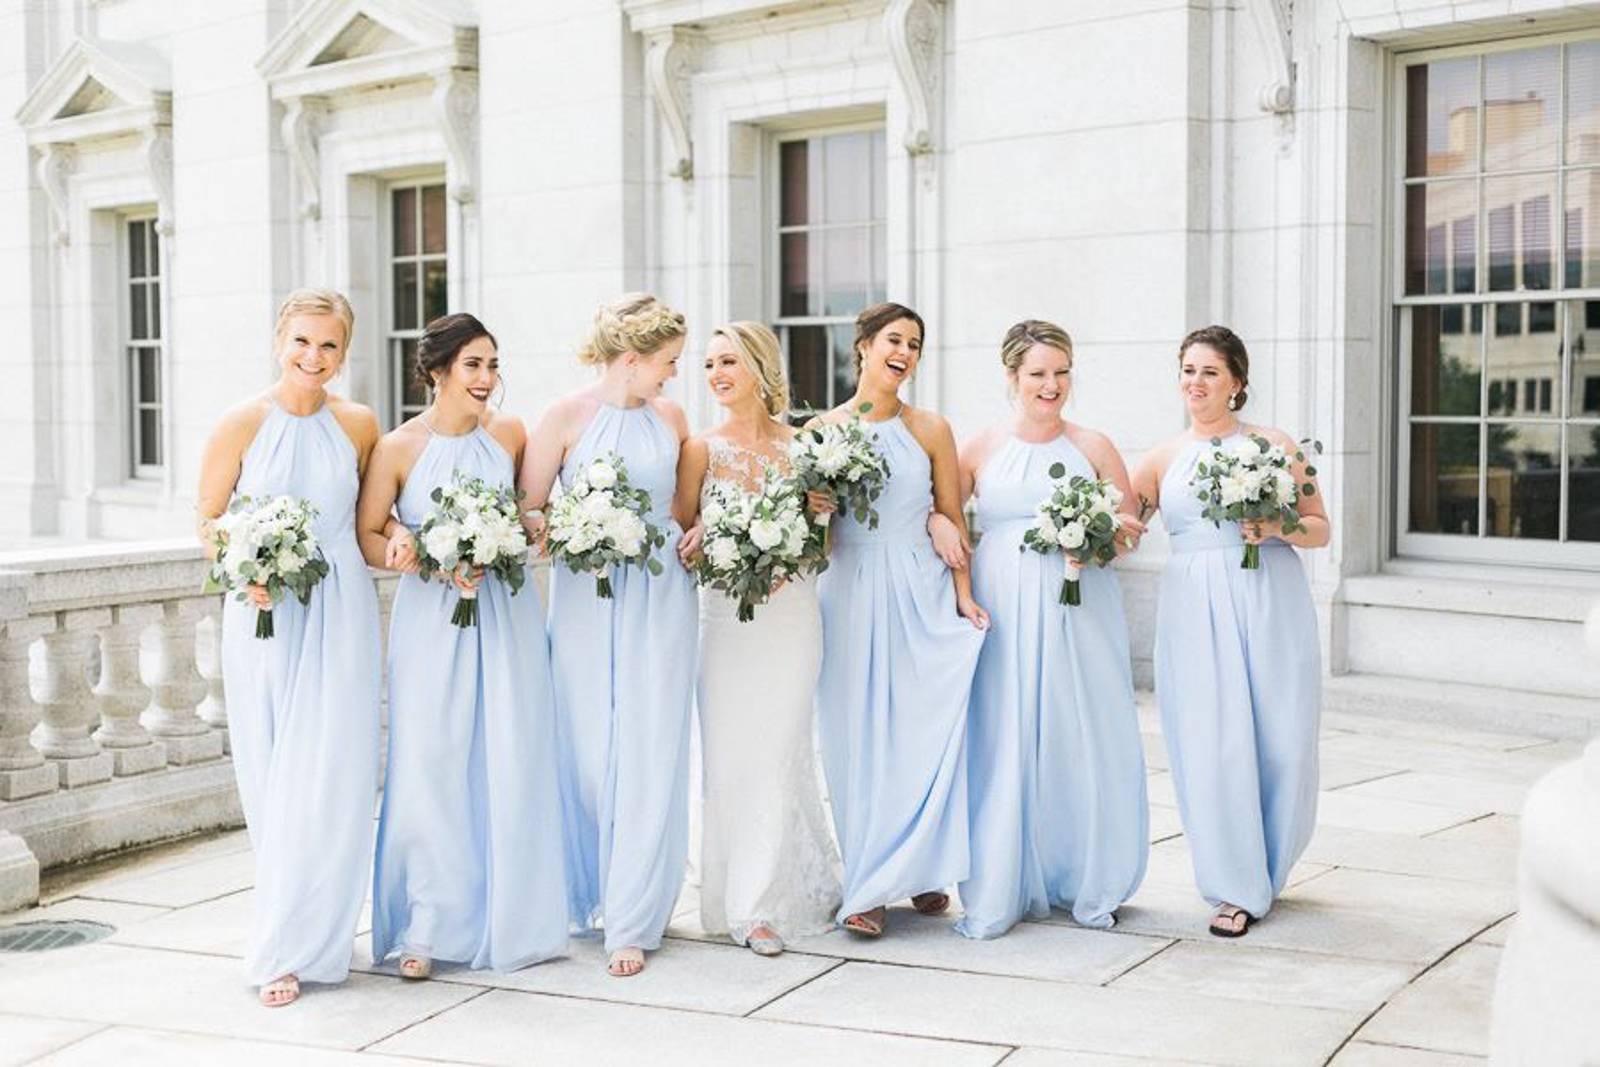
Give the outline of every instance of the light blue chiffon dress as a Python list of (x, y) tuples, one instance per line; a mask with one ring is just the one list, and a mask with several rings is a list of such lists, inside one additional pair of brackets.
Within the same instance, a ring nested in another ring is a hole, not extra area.
[(557, 696), (571, 917), (580, 930), (603, 928), (605, 949), (658, 948), (685, 876), (688, 839), (688, 779), (691, 713), (697, 666), (698, 601), (693, 581), (675, 558), (681, 528), (670, 518), (679, 449), (678, 435), (649, 404), (627, 409), (602, 404), (568, 457), (560, 476), (564, 485), (591, 459), (611, 451), (622, 457), (630, 483), (651, 493), (651, 522), (667, 530), (666, 546), (655, 551), (665, 568), (660, 576), (635, 566), (611, 569), (612, 599), (598, 598), (593, 574), (574, 574), (559, 563), (552, 567), (549, 627)]
[(984, 634), (958, 615), (950, 571), (934, 552), (925, 526), (932, 507), (931, 462), (898, 415), (868, 426), (890, 467), (890, 478), (875, 506), (881, 520), (876, 531), (842, 513), (833, 519), (831, 563), (819, 580), (825, 652), (816, 702), (823, 761), (844, 868), (841, 919), (920, 893), (943, 890), (966, 878), (969, 867), (966, 723), (969, 693)]
[(222, 669), (234, 768), (255, 859), (254, 920), (245, 955), (246, 978), (258, 986), (292, 973), (305, 982), (340, 982), (347, 976), (369, 871), (378, 756), (380, 664), (378, 601), (372, 579), (357, 545), (354, 523), (358, 478), (356, 448), (326, 405), (309, 416), (294, 416), (274, 404), (245, 453), (235, 493), (256, 498), (285, 495), (309, 500), (319, 511), (312, 525), (330, 569), (304, 606), (291, 594), (273, 608), (275, 637), (255, 639), (256, 607), (228, 596), (222, 617)]
[[(1210, 904), (1232, 903), (1259, 919), (1267, 913), (1313, 833), (1317, 803), (1321, 665), (1316, 613), (1301, 562), (1293, 547), (1275, 538), (1261, 545), (1259, 570), (1241, 569), (1243, 542), (1238, 523), (1215, 524), (1204, 518), (1191, 480), (1196, 463), (1212, 449), (1208, 440), (1194, 440), (1175, 456), (1160, 486), (1160, 510), (1170, 535), (1171, 553), (1161, 580), (1155, 648), (1156, 683), (1174, 784), (1200, 893)], [(1239, 437), (1224, 438), (1224, 448)]]
[[(485, 969), (512, 970), (563, 953), (568, 933), (551, 671), (538, 590), (530, 578), (515, 595), (496, 577), (486, 576), (478, 590), (478, 621), (474, 627), (457, 627), (449, 620), (459, 595), (453, 585), (408, 574), (401, 579), (392, 610), (389, 651), (390, 736), (386, 783), (378, 834), (372, 921), (373, 957), (380, 961), (402, 950)], [(450, 482), (457, 469), (492, 484), (514, 484), (514, 459), (480, 426), (460, 436), (431, 435), (403, 487), (397, 505), (399, 519), (415, 532), (431, 510), (431, 490)]]
[(1134, 893), (1143, 877), (1148, 850), (1148, 813), (1144, 764), (1132, 684), (1128, 636), (1121, 591), (1114, 570), (1091, 565), (1080, 572), (1081, 605), (1059, 604), (1065, 558), (1022, 550), (1023, 536), (1055, 484), (1047, 472), (1060, 462), (1071, 476), (1097, 477), (1092, 465), (1065, 435), (1047, 443), (1029, 443), (1008, 435), (978, 475), (976, 506), (982, 535), (973, 560), (974, 594), (992, 620), (976, 672), (968, 721), (971, 875), (959, 888), (964, 914), (956, 930), (974, 939), (999, 936), (1024, 917), (1045, 918), (1053, 906), (1068, 910), (1084, 926), (1109, 927), (1115, 910)]

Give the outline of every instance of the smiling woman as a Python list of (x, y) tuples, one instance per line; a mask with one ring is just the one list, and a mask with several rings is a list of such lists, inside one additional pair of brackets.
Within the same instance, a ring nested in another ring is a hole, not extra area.
[[(223, 414), (206, 447), (197, 499), (207, 552), (239, 553), (216, 525), (226, 509), (240, 510), (253, 500), (288, 497), (312, 510), (310, 524), (328, 571), (303, 600), (285, 596), (278, 604), (258, 577), (228, 600), (223, 615), (222, 657), (234, 767), (256, 861), (255, 918), (244, 967), (268, 1007), (284, 1006), (298, 997), (299, 981), (338, 982), (346, 976), (368, 874), (371, 807), (376, 786), (379, 661), (377, 597), (356, 543), (354, 517), (359, 478), (377, 440), (377, 422), (371, 410), (329, 393), (326, 387), (343, 365), (353, 326), (351, 306), (339, 292), (307, 289), (291, 293), (280, 308), (274, 337), (280, 376), (270, 389)], [(254, 638), (257, 611), (270, 613), (272, 640)]]

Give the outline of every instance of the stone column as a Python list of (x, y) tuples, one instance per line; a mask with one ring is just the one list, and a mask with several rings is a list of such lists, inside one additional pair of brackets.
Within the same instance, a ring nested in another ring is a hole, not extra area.
[(132, 604), (112, 608), (112, 622), (99, 629), (100, 677), (92, 692), (100, 714), (100, 725), (93, 736), (112, 759), (116, 776), (129, 776), (163, 768), (166, 763), (165, 751), (139, 722), (139, 714), (150, 702), (150, 692), (140, 678), (140, 639), (143, 630), (161, 619), (163, 612), (160, 604)]
[(30, 736), (40, 720), (41, 710), (32, 697), (29, 682), (29, 645), (55, 628), (54, 616), (36, 616), (10, 620), (0, 625), (0, 801), (11, 801), (54, 791), (60, 784), (59, 772), (31, 743)]
[(197, 672), (195, 655), (196, 621), (205, 613), (204, 603), (196, 598), (163, 603), (163, 613), (153, 632), (154, 641), (144, 649), (148, 654), (145, 676), (150, 686), (153, 699), (141, 716), (141, 723), (165, 746), (168, 762), (176, 766), (218, 758), (222, 755), (222, 737), (197, 716), (195, 709), (206, 693), (206, 682)]
[(197, 709), (198, 717), (222, 735), (224, 753), (231, 753), (222, 669), (222, 601), (215, 600), (206, 602), (205, 622), (197, 629), (197, 648), (199, 671), (207, 686), (206, 696)]
[(108, 607), (58, 612), (58, 628), (43, 637), (38, 647), (40, 671), (38, 697), (42, 710), (42, 721), (35, 731), (35, 742), (42, 753), (59, 769), (61, 787), (72, 788), (108, 780), (112, 775), (114, 761), (89, 734), (100, 719), (87, 679), (86, 664), (94, 642), (91, 632), (111, 623), (111, 611)]

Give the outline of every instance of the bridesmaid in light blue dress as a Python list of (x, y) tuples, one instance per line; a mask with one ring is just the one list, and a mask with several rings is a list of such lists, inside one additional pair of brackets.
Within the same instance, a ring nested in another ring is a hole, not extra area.
[[(494, 485), (513, 486), (527, 440), (520, 420), (492, 411), (487, 404), (499, 381), (495, 340), (475, 317), (455, 313), (430, 322), (418, 346), (418, 370), (429, 379), (435, 397), (431, 407), (382, 438), (363, 489), (359, 514), (363, 550), (372, 564), (405, 571), (393, 603), (388, 659), (390, 712), (389, 754), (373, 884), (372, 956), (379, 963), (398, 953), (402, 977), (427, 978), (434, 959), (509, 971), (564, 953), (568, 935), (552, 685), (538, 587), (529, 579), (515, 595), (493, 574), (424, 582), (416, 573), (414, 535), (433, 506), (429, 493), (461, 472)], [(456, 600), (469, 589), (477, 593), (477, 624), (463, 629), (450, 622)]]
[(258, 607), (270, 606), (263, 588), (253, 587), (250, 603), (228, 596), (222, 618), (222, 665), (234, 769), (255, 859), (254, 919), (245, 954), (245, 972), (269, 1008), (295, 1001), (301, 981), (341, 983), (348, 972), (371, 856), (371, 814), (376, 788), (379, 723), (378, 603), (373, 583), (356, 542), (355, 509), (359, 476), (379, 436), (373, 412), (325, 391), (343, 364), (354, 320), (348, 301), (332, 291), (299, 290), (280, 307), (275, 334), (281, 377), (266, 394), (225, 414), (206, 448), (198, 497), (203, 534), (235, 495), (257, 498), (286, 495), (307, 500), (318, 510), (312, 526), (330, 570), (304, 606), (290, 594), (273, 608), (275, 637), (258, 640), (253, 634)]
[(1119, 552), (1130, 551), (1142, 531), (1125, 465), (1106, 436), (1062, 420), (1073, 360), (1071, 339), (1059, 326), (1031, 319), (1009, 329), (1000, 352), (1017, 406), (1017, 418), (980, 434), (962, 450), (963, 488), (975, 492), (981, 538), (973, 562), (974, 590), (992, 621), (975, 676), (968, 722), (972, 873), (959, 887), (964, 914), (955, 929), (973, 939), (999, 936), (1024, 917), (1043, 918), (1059, 906), (1085, 927), (1110, 927), (1117, 908), (1135, 892), (1143, 876), (1148, 850), (1148, 814), (1144, 763), (1133, 691), (1127, 629), (1120, 587), (1113, 569), (1091, 565), (1080, 572), (1081, 605), (1066, 607), (1058, 602), (1066, 565), (1062, 555), (1023, 551), (1023, 537), (1056, 483), (1049, 472), (1056, 463), (1065, 468), (1064, 478), (1110, 479), (1125, 494)]
[[(923, 320), (901, 304), (881, 304), (865, 309), (857, 319), (858, 386), (854, 397), (823, 418), (839, 421), (869, 405), (865, 421), (890, 467), (890, 478), (875, 506), (880, 520), (875, 530), (842, 513), (833, 518), (831, 565), (818, 581), (824, 633), (822, 674), (817, 699), (822, 755), (844, 867), (841, 924), (863, 937), (883, 934), (887, 904), (909, 897), (919, 913), (939, 914), (950, 904), (946, 888), (967, 877), (969, 859), (965, 736), (968, 694), (988, 619), (971, 594), (967, 547), (955, 524), (961, 522), (958, 456), (947, 421), (901, 402), (898, 393), (918, 365), (923, 343)], [(928, 520), (935, 509), (948, 520), (930, 546)]]
[[(1314, 830), (1318, 788), (1318, 735), (1321, 687), (1320, 645), (1313, 601), (1295, 546), (1312, 549), (1327, 544), (1330, 530), (1320, 492), (1301, 498), (1299, 509), (1305, 529), (1285, 535), (1279, 521), (1215, 524), (1205, 519), (1190, 480), (1214, 437), (1229, 446), (1247, 434), (1264, 436), (1293, 454), (1298, 446), (1281, 430), (1243, 425), (1235, 413), (1245, 405), (1249, 358), (1241, 340), (1225, 327), (1212, 326), (1190, 333), (1179, 350), (1180, 385), (1190, 415), (1191, 429), (1147, 453), (1134, 480), (1137, 493), (1162, 512), (1172, 552), (1161, 580), (1155, 649), (1156, 684), (1173, 779), (1200, 893), (1217, 910), (1209, 929), (1219, 937), (1237, 937), (1267, 914)], [(1260, 570), (1241, 569), (1244, 544), (1260, 545)], [(1297, 463), (1298, 483), (1312, 481)]]
[(622, 456), (630, 484), (651, 494), (651, 522), (668, 531), (667, 546), (657, 552), (665, 571), (654, 576), (637, 566), (611, 569), (612, 598), (599, 598), (593, 574), (574, 574), (558, 562), (552, 566), (549, 629), (557, 698), (571, 918), (582, 931), (603, 928), (609, 973), (620, 978), (637, 974), (644, 967), (644, 951), (658, 949), (685, 876), (688, 842), (688, 777), (691, 711), (696, 670), (698, 599), (690, 576), (673, 558), (685, 517), (672, 515), (681, 443), (688, 437), (687, 422), (679, 406), (661, 397), (663, 385), (675, 375), (685, 339), (685, 318), (648, 294), (628, 294), (601, 308), (580, 361), (601, 369), (598, 384), (554, 403), (534, 432), (532, 459), (522, 470), (526, 507), (543, 508), (559, 475), (565, 486), (584, 464), (610, 451)]

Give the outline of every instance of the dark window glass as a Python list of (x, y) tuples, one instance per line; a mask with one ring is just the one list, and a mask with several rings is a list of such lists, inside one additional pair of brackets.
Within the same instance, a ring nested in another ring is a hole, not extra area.
[(401, 188), (393, 191), (392, 203), (393, 249), (396, 256), (407, 256), (416, 254), (417, 250), (417, 208), (416, 204), (417, 192), (416, 188)]
[(1476, 534), (1478, 526), (1479, 425), (1422, 424), (1411, 426), (1409, 528), (1420, 533)]

